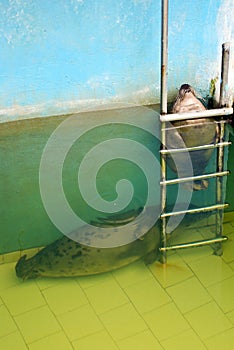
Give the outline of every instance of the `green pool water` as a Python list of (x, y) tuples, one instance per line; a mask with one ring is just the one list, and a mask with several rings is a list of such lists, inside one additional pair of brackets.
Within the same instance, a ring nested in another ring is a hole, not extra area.
[[(86, 223), (101, 217), (106, 217), (106, 213), (87, 205), (87, 197), (96, 206), (96, 198), (90, 185), (90, 180), (98, 167), (95, 186), (102, 199), (113, 204), (118, 198), (116, 183), (124, 178), (132, 185), (132, 199), (130, 185), (125, 183), (121, 193), (124, 205), (119, 213), (145, 206), (148, 192), (148, 176), (144, 169), (131, 159), (132, 156), (143, 160), (146, 148), (153, 156), (158, 166), (154, 167), (150, 159), (146, 161), (149, 173), (156, 185), (156, 191), (154, 197), (150, 199), (150, 205), (160, 206), (160, 189), (159, 185), (160, 173), (159, 155), (160, 141), (154, 136), (155, 128), (159, 128), (158, 115), (158, 108), (140, 108), (130, 108), (80, 113), (75, 116), (75, 122), (72, 126), (73, 138), (76, 133), (80, 136), (71, 141), (69, 134), (62, 130), (56, 142), (52, 147), (56, 147), (55, 154), (59, 155), (65, 145), (70, 144), (64, 160), (61, 175), (63, 191), (70, 209)], [(46, 245), (61, 236), (61, 232), (51, 220), (43, 204), (40, 189), (40, 164), (48, 142), (61, 126), (65, 129), (70, 116), (58, 116), (47, 118), (41, 118), (0, 124), (0, 156), (1, 188), (0, 192), (1, 212), (0, 254)], [(215, 197), (215, 180), (210, 180), (209, 190), (194, 192), (191, 198), (191, 205), (196, 206), (213, 204)], [(52, 156), (46, 164), (46, 171), (51, 172), (52, 184), (47, 193), (56, 209), (60, 194), (53, 188), (53, 175), (55, 183), (57, 174), (52, 173), (54, 168), (57, 164), (57, 158)], [(78, 171), (81, 164), (87, 154), (101, 144), (102, 148), (97, 149), (97, 153), (91, 154), (88, 160), (88, 166), (84, 169), (83, 178), (87, 196), (85, 200), (78, 185)], [(234, 210), (233, 193), (233, 179), (232, 175), (228, 177), (227, 188), (227, 200), (230, 204), (229, 210)], [(168, 203), (171, 207), (177, 198), (178, 186), (171, 186), (168, 192)], [(117, 150), (117, 156), (109, 155), (111, 144), (105, 142), (118, 139)], [(227, 169), (232, 170), (233, 166), (234, 149), (230, 146)], [(215, 169), (215, 152), (209, 164), (209, 171)], [(127, 140), (132, 142), (126, 148), (123, 143)], [(108, 159), (112, 158), (100, 165), (101, 158)], [(139, 144), (142, 149), (142, 156), (138, 148)], [(169, 171), (169, 176), (175, 175)]]

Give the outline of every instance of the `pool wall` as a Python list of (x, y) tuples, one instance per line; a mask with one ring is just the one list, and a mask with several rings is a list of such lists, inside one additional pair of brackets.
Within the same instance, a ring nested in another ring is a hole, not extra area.
[[(112, 101), (128, 102), (140, 104), (159, 103), (160, 88), (160, 62), (161, 0), (109, 0), (105, 1), (93, 0), (45, 1), (3, 0), (0, 5), (2, 16), (0, 24), (0, 117), (2, 121), (33, 117), (66, 114), (93, 105), (94, 109), (103, 102)], [(221, 43), (233, 40), (233, 26), (232, 15), (234, 6), (232, 0), (186, 1), (175, 0), (169, 2), (169, 60), (168, 79), (169, 99), (173, 98), (181, 84), (187, 82), (194, 86), (203, 97), (209, 95), (210, 80), (220, 76), (221, 56)], [(233, 71), (230, 77), (230, 88), (233, 89)], [(233, 58), (231, 64), (233, 70)]]

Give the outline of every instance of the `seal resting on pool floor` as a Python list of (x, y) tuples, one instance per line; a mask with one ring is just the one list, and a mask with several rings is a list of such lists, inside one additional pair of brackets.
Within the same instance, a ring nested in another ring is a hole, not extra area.
[[(17, 276), (24, 280), (42, 277), (68, 277), (94, 275), (114, 270), (122, 267), (142, 258), (146, 264), (151, 264), (160, 258), (160, 219), (149, 229), (144, 231), (145, 225), (144, 219), (140, 224), (135, 225), (136, 238), (133, 242), (120, 246), (112, 248), (97, 248), (83, 245), (65, 236), (48, 245), (31, 258), (26, 259), (26, 255), (22, 256), (18, 261), (15, 268)], [(101, 223), (95, 223), (105, 227), (112, 227), (122, 223), (126, 224), (130, 222), (139, 214), (139, 210), (134, 210), (121, 215), (119, 214), (107, 219), (101, 219)], [(177, 235), (188, 226), (207, 218), (211, 215), (211, 212), (206, 212), (191, 215), (187, 214), (183, 219), (177, 230), (172, 233)], [(88, 225), (80, 228), (78, 232), (92, 236), (92, 230)], [(155, 206), (150, 207), (150, 213), (155, 213)], [(139, 230), (145, 233), (138, 239)]]
[[(217, 124), (213, 118), (196, 118), (198, 119), (183, 120), (172, 122), (167, 132), (166, 145), (168, 149), (173, 148), (181, 148), (181, 142), (185, 144), (186, 147), (192, 147), (212, 144), (216, 142), (218, 133)], [(176, 99), (172, 108), (172, 113), (180, 113), (197, 112), (207, 110), (201, 102), (196, 96), (195, 90), (188, 84), (183, 84), (180, 88)], [(195, 176), (203, 174), (213, 153), (213, 149), (202, 149), (204, 150), (192, 151), (189, 152), (193, 168), (193, 175)], [(208, 188), (208, 180), (203, 179), (190, 182), (186, 182), (183, 186), (190, 190), (200, 190)], [(181, 153), (176, 155), (175, 159), (178, 166), (182, 170), (180, 174), (184, 177), (189, 176), (183, 153)], [(168, 156), (168, 164), (174, 172), (178, 172), (174, 162), (170, 156)]]
[[(42, 276), (51, 277), (69, 277), (91, 275), (98, 274), (116, 269), (142, 258), (144, 259), (146, 263), (151, 263), (156, 260), (159, 254), (160, 238), (159, 224), (157, 223), (146, 232), (144, 230), (145, 223), (143, 221), (140, 225), (136, 225), (135, 229), (136, 235), (136, 239), (128, 244), (111, 248), (97, 248), (90, 246), (83, 245), (65, 236), (57, 240), (44, 248), (31, 258), (26, 259), (26, 255), (22, 256), (18, 261), (15, 268), (17, 276), (25, 280), (35, 278)], [(129, 223), (139, 214), (139, 210), (127, 212), (123, 215), (104, 220), (100, 223), (93, 223), (93, 225), (104, 227), (111, 227)], [(92, 226), (87, 225), (82, 227), (78, 230), (78, 234), (87, 235), (88, 239), (92, 238), (93, 231)], [(144, 235), (137, 239), (140, 230)]]

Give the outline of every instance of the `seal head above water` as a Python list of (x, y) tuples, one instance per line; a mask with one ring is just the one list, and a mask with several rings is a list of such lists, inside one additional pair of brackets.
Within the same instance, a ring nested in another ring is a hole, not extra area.
[(177, 96), (172, 108), (172, 113), (184, 113), (207, 110), (206, 109), (205, 107), (196, 96), (195, 90), (188, 84), (182, 84), (180, 88)]

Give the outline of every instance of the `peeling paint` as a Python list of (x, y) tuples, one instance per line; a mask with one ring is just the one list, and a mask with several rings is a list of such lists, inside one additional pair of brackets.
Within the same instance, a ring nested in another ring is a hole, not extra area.
[(35, 16), (35, 10), (34, 1), (14, 0), (10, 0), (6, 1), (1, 1), (0, 4), (1, 19), (0, 20), (0, 38), (4, 38), (9, 46), (13, 47), (18, 44), (23, 45), (33, 40), (38, 36), (42, 34), (42, 32), (38, 26)]

